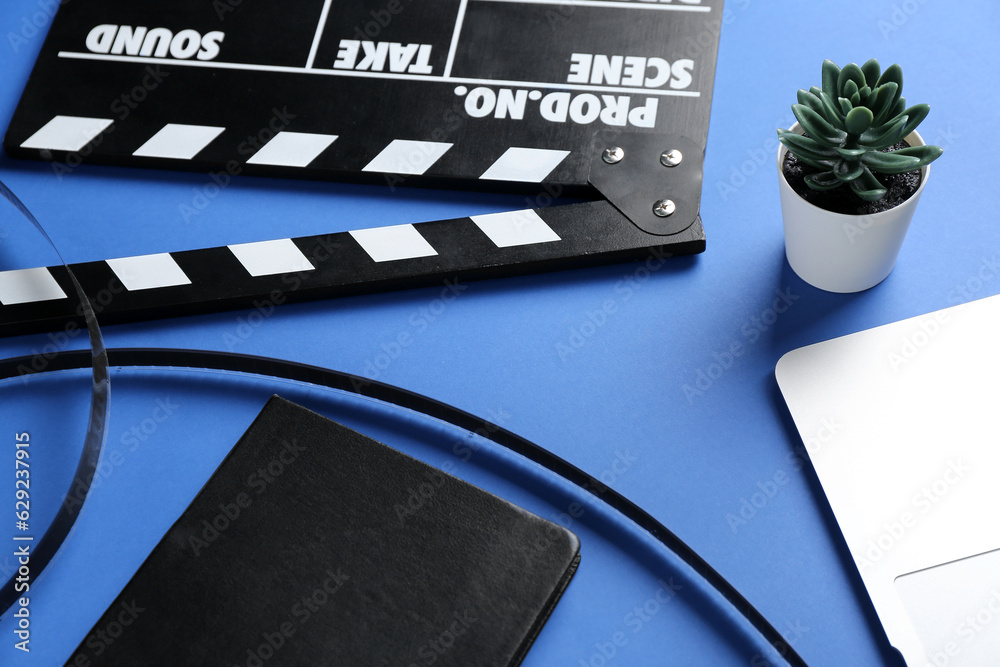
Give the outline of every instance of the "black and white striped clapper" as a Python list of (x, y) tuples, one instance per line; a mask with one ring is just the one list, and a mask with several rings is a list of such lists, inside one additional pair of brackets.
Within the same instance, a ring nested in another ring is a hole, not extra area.
[[(670, 133), (687, 137), (704, 152), (723, 0), (437, 0), (431, 3), (408, 0), (303, 0), (298, 3), (173, 0), (155, 3), (95, 0), (61, 5), (3, 142), (12, 156), (50, 160), (57, 171), (83, 162), (207, 171), (225, 175), (254, 174), (469, 188), (519, 190), (537, 194), (540, 185), (568, 195), (596, 196), (591, 180), (596, 135), (630, 137)], [(616, 248), (609, 232), (603, 242), (562, 230), (559, 239), (537, 242), (538, 258), (523, 245), (491, 249), (525, 259), (488, 264), (473, 255), (444, 262), (414, 257), (407, 265), (443, 263), (440, 270), (505, 273), (632, 257), (639, 251), (677, 244), (671, 252), (691, 252), (690, 239), (667, 239), (646, 233)], [(338, 279), (339, 289), (361, 290), (405, 283), (392, 274)], [(596, 205), (574, 210), (605, 222), (622, 208)], [(452, 243), (426, 239), (438, 257), (450, 256)], [(422, 234), (422, 225), (399, 225), (396, 233)], [(308, 256), (308, 242), (297, 239), (288, 242)], [(360, 248), (366, 231), (348, 235)], [(466, 221), (488, 241), (492, 239), (474, 222)], [(220, 294), (212, 297), (220, 306), (231, 300)]]
[[(446, 288), (471, 280), (540, 270), (594, 264), (615, 259), (606, 255), (629, 251), (657, 262), (668, 255), (697, 253), (704, 243), (700, 220), (682, 233), (661, 239), (661, 245), (651, 247), (648, 235), (633, 225), (605, 201), (491, 214), (460, 219), (391, 226), (293, 239), (281, 239), (170, 253), (162, 253), (75, 264), (70, 267), (89, 296), (102, 324), (242, 308), (268, 309), (287, 302), (392, 289), (436, 285)], [(66, 271), (62, 266), (0, 271), (0, 336), (77, 327), (81, 312)], [(614, 242), (594, 242), (594, 238), (614, 238)], [(580, 253), (585, 246), (592, 256)]]

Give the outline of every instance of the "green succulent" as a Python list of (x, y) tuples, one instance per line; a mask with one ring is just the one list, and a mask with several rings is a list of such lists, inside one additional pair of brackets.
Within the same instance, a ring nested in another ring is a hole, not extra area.
[(806, 184), (814, 190), (831, 190), (847, 184), (860, 199), (871, 202), (881, 199), (888, 191), (874, 174), (898, 174), (914, 170), (930, 163), (943, 153), (941, 147), (928, 145), (909, 147), (891, 151), (884, 150), (907, 137), (929, 113), (929, 105), (919, 104), (907, 108), (902, 93), (903, 78), (900, 66), (896, 63), (882, 72), (876, 58), (860, 66), (852, 62), (842, 69), (830, 60), (824, 61), (822, 68), (822, 86), (798, 91), (798, 103), (792, 106), (793, 114), (808, 137), (785, 129), (778, 129), (779, 140), (801, 161), (822, 171), (805, 177)]

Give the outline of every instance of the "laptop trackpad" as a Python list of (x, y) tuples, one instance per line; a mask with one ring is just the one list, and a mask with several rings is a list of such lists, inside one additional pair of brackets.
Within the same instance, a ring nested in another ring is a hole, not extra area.
[(929, 665), (936, 667), (994, 667), (1000, 663), (1000, 560), (1000, 549), (900, 576), (895, 579), (896, 589), (922, 642)]

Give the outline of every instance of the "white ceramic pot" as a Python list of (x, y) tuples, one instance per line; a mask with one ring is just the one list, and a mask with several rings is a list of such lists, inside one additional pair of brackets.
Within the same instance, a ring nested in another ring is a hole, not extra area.
[[(869, 215), (849, 215), (827, 211), (805, 201), (792, 189), (783, 175), (782, 166), (787, 148), (781, 145), (776, 156), (787, 260), (795, 273), (811, 285), (830, 292), (847, 293), (862, 291), (878, 284), (892, 271), (912, 217), (929, 176), (930, 166), (923, 166), (920, 185), (911, 197), (893, 209)], [(915, 130), (904, 140), (913, 147), (926, 144)], [(797, 122), (790, 130), (802, 132)]]

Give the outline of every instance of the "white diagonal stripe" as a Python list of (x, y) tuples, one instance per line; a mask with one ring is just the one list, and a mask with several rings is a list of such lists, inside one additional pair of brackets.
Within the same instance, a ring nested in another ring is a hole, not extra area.
[(486, 234), (497, 247), (508, 247), (557, 241), (562, 239), (542, 220), (534, 210), (527, 209), (518, 211), (506, 212), (476, 216), (471, 216), (471, 220)]
[(569, 155), (571, 151), (518, 147), (509, 147), (501, 157), (494, 162), (480, 178), (486, 180), (497, 180), (538, 183), (544, 179)]
[(350, 231), (351, 235), (374, 261), (380, 262), (431, 256), (438, 254), (434, 249), (420, 234), (413, 225), (408, 224), (393, 226)]
[(247, 164), (257, 164), (277, 166), (302, 167), (308, 166), (314, 159), (337, 139), (337, 135), (282, 131), (276, 135), (254, 155), (247, 160)]
[(9, 270), (0, 272), (0, 304), (7, 305), (45, 301), (66, 298), (65, 294), (47, 268), (32, 268), (28, 269)]
[(106, 261), (128, 291), (133, 291), (190, 284), (190, 280), (169, 253), (159, 253), (147, 255), (107, 260)]
[(113, 123), (111, 119), (58, 115), (53, 118), (21, 144), (21, 148), (27, 148), (47, 150), (78, 151), (89, 143), (97, 136)]
[(254, 277), (314, 270), (315, 268), (303, 254), (291, 239), (276, 240), (230, 245), (229, 248), (244, 267)]
[(224, 131), (223, 127), (168, 123), (132, 154), (136, 156), (188, 160), (192, 159), (215, 138)]
[(402, 140), (398, 139), (393, 141), (362, 169), (363, 171), (410, 175), (419, 175), (424, 173), (452, 147), (452, 143), (424, 141)]

